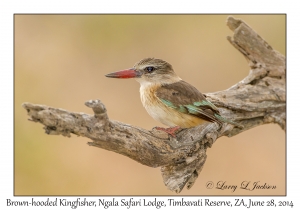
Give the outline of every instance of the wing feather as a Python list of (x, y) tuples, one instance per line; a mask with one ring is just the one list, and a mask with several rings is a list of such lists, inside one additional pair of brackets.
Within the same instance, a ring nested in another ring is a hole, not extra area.
[(180, 112), (196, 116), (200, 118), (208, 121), (221, 123), (220, 119), (215, 116), (215, 114), (219, 115), (219, 111), (217, 107), (209, 101), (194, 87), (185, 81), (181, 80), (181, 81), (170, 84), (165, 84), (161, 87), (156, 90), (155, 94), (163, 103), (169, 107), (174, 109)]

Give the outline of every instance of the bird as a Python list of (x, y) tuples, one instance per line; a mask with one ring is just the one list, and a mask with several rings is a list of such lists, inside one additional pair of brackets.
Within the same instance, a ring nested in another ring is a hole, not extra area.
[(221, 124), (228, 123), (239, 127), (242, 125), (222, 117), (218, 108), (212, 103), (195, 87), (181, 79), (174, 71), (172, 65), (162, 59), (154, 58), (145, 58), (136, 63), (133, 67), (128, 69), (110, 73), (104, 76), (111, 78), (127, 79), (134, 78), (140, 83), (140, 93), (141, 101), (148, 114), (156, 120), (169, 127), (169, 128), (154, 127), (158, 130), (161, 130), (169, 134), (174, 137), (176, 137), (176, 132), (181, 129), (194, 127), (201, 124), (209, 122)]

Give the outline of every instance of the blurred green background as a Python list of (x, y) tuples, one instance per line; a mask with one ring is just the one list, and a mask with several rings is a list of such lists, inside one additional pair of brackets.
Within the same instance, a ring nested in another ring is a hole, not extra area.
[[(139, 60), (148, 57), (160, 58), (170, 62), (179, 76), (199, 89), (203, 93), (226, 89), (243, 79), (249, 73), (249, 67), (243, 56), (225, 39), (233, 34), (226, 25), (227, 15), (15, 15), (15, 112), (14, 189), (15, 195), (175, 195), (164, 186), (159, 168), (150, 168), (118, 154), (86, 145), (90, 139), (74, 136), (70, 138), (45, 135), (42, 125), (28, 121), (27, 112), (20, 106), (24, 102), (42, 104), (77, 112), (93, 113), (91, 109), (85, 107), (84, 102), (91, 99), (100, 99), (107, 107), (109, 118), (149, 129), (155, 126), (164, 126), (150, 117), (144, 109), (139, 99), (139, 84), (133, 80), (121, 80), (105, 78), (105, 74), (130, 67)], [(232, 138), (222, 137), (207, 152), (208, 158), (200, 175), (191, 190), (184, 189), (180, 195), (284, 195), (286, 186), (285, 157), (285, 133), (278, 125), (270, 124), (252, 129)], [(285, 15), (234, 15), (235, 18), (241, 18), (249, 25), (275, 49), (285, 55), (286, 34)], [(258, 181), (276, 186), (276, 190), (263, 190), (247, 191), (239, 189), (233, 193), (229, 190), (206, 189), (205, 184), (209, 181), (225, 181), (229, 185), (238, 185), (245, 180), (253, 182)]]

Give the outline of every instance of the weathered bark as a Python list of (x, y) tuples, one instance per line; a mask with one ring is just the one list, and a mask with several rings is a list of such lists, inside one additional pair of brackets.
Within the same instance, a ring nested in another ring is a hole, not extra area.
[(227, 90), (205, 94), (209, 100), (219, 107), (222, 116), (242, 124), (244, 128), (239, 128), (229, 124), (223, 124), (222, 128), (218, 124), (208, 123), (193, 128), (181, 130), (175, 138), (155, 129), (150, 131), (134, 126), (111, 120), (107, 116), (106, 109), (100, 100), (91, 100), (84, 104), (94, 110), (94, 116), (82, 113), (75, 113), (64, 110), (36, 104), (24, 103), (23, 107), (27, 110), (31, 121), (42, 123), (47, 134), (61, 135), (70, 137), (71, 133), (89, 138), (93, 141), (89, 145), (116, 152), (131, 158), (142, 164), (152, 167), (160, 167), (165, 185), (171, 190), (179, 193), (186, 184), (188, 189), (192, 186), (202, 169), (206, 159), (206, 149), (211, 146), (221, 136), (232, 136), (256, 126), (268, 123), (277, 123), (284, 131), (286, 122), (286, 101), (285, 88), (286, 80), (285, 57), (273, 49), (254, 31), (242, 21), (229, 17), (226, 24), (234, 31), (233, 37), (228, 37), (229, 42), (245, 56), (249, 63), (251, 68), (248, 76)]

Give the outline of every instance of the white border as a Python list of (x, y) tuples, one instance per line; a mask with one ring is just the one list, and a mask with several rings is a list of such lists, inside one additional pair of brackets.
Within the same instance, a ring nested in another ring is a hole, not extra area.
[[(298, 6), (296, 3), (277, 1), (249, 1), (245, 2), (239, 1), (162, 1), (155, 0), (149, 1), (99, 1), (64, 1), (60, 0), (44, 1), (33, 0), (29, 1), (14, 1), (2, 0), (0, 4), (1, 16), (0, 22), (1, 26), (0, 53), (1, 66), (0, 77), (1, 105), (2, 116), (0, 121), (1, 131), (0, 162), (1, 169), (0, 190), (0, 209), (16, 209), (11, 207), (6, 207), (6, 199), (9, 198), (17, 200), (31, 200), (31, 197), (14, 197), (13, 194), (13, 106), (13, 13), (124, 13), (207, 13), (270, 13), (287, 13), (287, 49), (288, 67), (287, 82), (288, 119), (287, 126), (287, 156), (288, 160), (287, 185), (287, 197), (274, 197), (275, 200), (294, 201), (294, 209), (299, 209), (299, 183), (298, 179), (299, 175), (299, 146), (300, 138), (297, 132), (299, 111), (298, 88), (299, 90), (299, 43), (299, 14), (297, 10)], [(230, 200), (234, 203), (234, 197), (211, 197), (212, 200)], [(249, 197), (249, 198), (259, 200), (270, 200), (272, 197)], [(188, 197), (187, 200), (196, 200), (196, 197)], [(166, 200), (171, 197), (160, 197), (161, 200)], [(239, 197), (247, 200), (248, 197)], [(172, 209), (170, 207), (161, 209)], [(148, 200), (152, 197), (146, 197)]]

